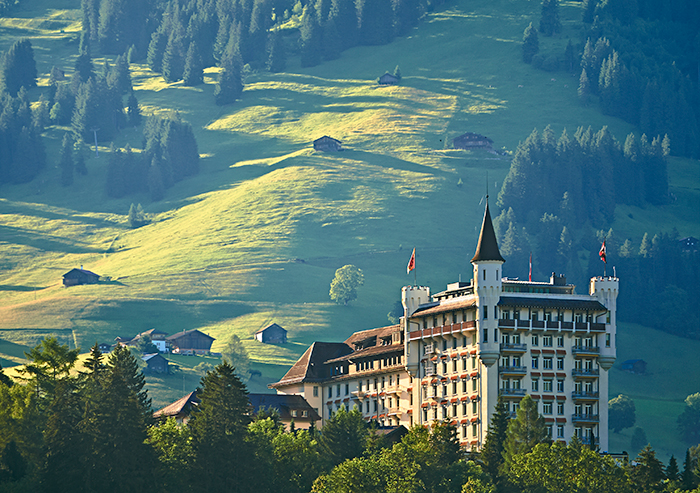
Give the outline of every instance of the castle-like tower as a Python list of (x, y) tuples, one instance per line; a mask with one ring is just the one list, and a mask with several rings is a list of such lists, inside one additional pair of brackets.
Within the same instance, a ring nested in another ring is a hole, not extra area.
[(405, 286), (400, 294), (405, 313), (399, 325), (357, 332), (343, 343), (314, 343), (280, 381), (270, 386), (282, 393), (303, 394), (325, 421), (341, 406), (358, 407), (365, 417), (385, 425), (426, 425), (435, 420), (452, 422), (458, 429), (458, 435), (463, 446), (477, 449), (482, 446), (499, 396), (503, 398), (514, 417), (520, 400), (528, 393), (536, 401), (553, 439), (569, 441), (575, 434), (585, 443), (597, 444), (602, 452), (608, 449), (608, 371), (615, 361), (616, 307), (619, 280), (614, 277), (591, 278), (588, 294), (576, 294), (563, 275), (553, 274), (547, 283), (513, 280), (501, 276), (504, 258), (500, 254), (487, 203), (475, 254), (472, 259), (473, 277), (470, 283), (458, 282), (448, 284), (447, 290), (431, 295), (428, 286)]

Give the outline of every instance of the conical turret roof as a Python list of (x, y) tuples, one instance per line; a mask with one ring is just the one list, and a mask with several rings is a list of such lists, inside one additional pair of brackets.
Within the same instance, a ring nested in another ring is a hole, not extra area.
[(475, 255), (471, 260), (472, 263), (482, 261), (496, 261), (505, 262), (499, 250), (490, 214), (487, 200), (483, 221)]

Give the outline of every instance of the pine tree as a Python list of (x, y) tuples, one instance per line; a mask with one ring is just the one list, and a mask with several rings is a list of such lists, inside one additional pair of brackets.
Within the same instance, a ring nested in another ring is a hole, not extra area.
[(74, 141), (73, 155), (75, 156), (75, 171), (82, 176), (87, 176), (88, 172), (86, 165), (84, 147), (80, 141)]
[(342, 49), (346, 49), (353, 46), (357, 45), (358, 39), (358, 22), (357, 11), (354, 0), (331, 0), (331, 5), (329, 13), (329, 19), (333, 19), (340, 36)]
[(335, 20), (331, 17), (324, 25), (322, 29), (322, 44), (323, 58), (326, 60), (331, 60), (339, 58), (342, 50), (342, 41), (336, 25)]
[(649, 444), (639, 454), (635, 461), (636, 465), (631, 469), (630, 474), (632, 482), (635, 487), (635, 491), (640, 492), (662, 491), (663, 487), (663, 482), (665, 478), (662, 462), (656, 458), (655, 453)]
[(74, 64), (75, 73), (74, 78), (76, 74), (78, 82), (85, 82), (94, 75), (94, 68), (91, 57), (89, 52), (81, 52), (76, 59), (75, 66)]
[(268, 58), (267, 67), (269, 71), (274, 73), (283, 72), (286, 67), (286, 57), (284, 40), (280, 30), (276, 30), (270, 34), (268, 42)]
[(21, 87), (31, 88), (36, 86), (37, 72), (33, 49), (30, 41), (26, 39), (22, 39), (15, 42), (5, 54), (2, 60), (0, 79), (3, 83), (5, 90), (13, 96), (17, 94)]
[(677, 461), (674, 455), (672, 455), (666, 468), (665, 473), (666, 478), (670, 481), (675, 482), (680, 479), (680, 473)]
[(359, 35), (359, 39), (363, 45), (381, 45), (390, 42), (393, 37), (393, 14), (391, 0), (356, 0)]
[(304, 9), (300, 31), (301, 67), (310, 67), (318, 65), (321, 61), (322, 47), (322, 33), (317, 16), (316, 10), (313, 2), (310, 2)]
[(61, 184), (65, 187), (73, 184), (73, 172), (74, 168), (73, 155), (73, 143), (69, 134), (65, 132), (63, 139), (60, 156), (59, 166), (61, 170)]
[(121, 95), (133, 91), (131, 77), (129, 69), (129, 65), (126, 54), (122, 54), (117, 57), (115, 63), (108, 76), (108, 86), (116, 91)]
[(159, 30), (152, 34), (147, 53), (147, 63), (151, 70), (155, 72), (161, 72), (164, 53), (169, 40), (167, 35)]
[(587, 74), (585, 67), (584, 69), (583, 67), (579, 81), (579, 85), (577, 93), (580, 101), (583, 105), (587, 105), (590, 101), (590, 96), (591, 92), (590, 83)]
[(214, 93), (215, 103), (219, 105), (231, 104), (241, 97), (243, 88), (242, 80), (241, 65), (240, 59), (222, 62), (223, 69), (220, 73)]
[(561, 32), (561, 23), (559, 17), (559, 9), (558, 0), (543, 0), (541, 8), (541, 16), (539, 28), (539, 32), (546, 36), (551, 36), (560, 32)]
[(189, 46), (185, 62), (183, 76), (183, 84), (189, 86), (195, 86), (203, 83), (203, 65), (201, 57), (195, 41), (192, 41)]
[(506, 439), (506, 434), (510, 417), (506, 407), (506, 403), (501, 396), (499, 396), (493, 416), (489, 425), (485, 442), (481, 452), (481, 458), (484, 464), (484, 469), (491, 477), (495, 484), (499, 475), (499, 470), (503, 461), (503, 456), (504, 446)]
[(174, 82), (182, 79), (184, 68), (184, 61), (185, 55), (182, 36), (180, 35), (179, 29), (173, 31), (169, 37), (163, 56), (162, 63), (162, 71), (164, 79), (168, 82)]
[(151, 200), (155, 202), (163, 199), (165, 194), (165, 185), (158, 159), (154, 156), (148, 171), (148, 189)]
[(697, 481), (694, 472), (697, 466), (697, 462), (691, 454), (689, 449), (687, 449), (685, 457), (683, 470), (680, 478), (681, 482), (681, 486), (683, 490), (691, 490), (695, 488)]
[[(201, 402), (189, 423), (192, 434), (192, 442), (194, 454), (193, 472), (198, 479), (199, 486), (202, 491), (216, 491), (225, 486), (227, 490), (238, 491), (254, 490), (254, 480), (249, 475), (252, 455), (245, 437), (247, 426), (250, 420), (249, 413), (248, 392), (233, 368), (228, 362), (224, 362), (205, 375), (201, 381), (201, 392), (197, 392)], [(229, 466), (236, 463), (236, 467)]]
[(508, 467), (516, 455), (530, 452), (538, 443), (547, 443), (550, 441), (544, 419), (539, 413), (537, 409), (537, 403), (527, 394), (520, 402), (515, 419), (510, 420), (506, 434), (506, 440), (504, 446), (504, 462)]
[(583, 19), (582, 17), (583, 22), (589, 24), (593, 22), (595, 15), (595, 11), (598, 0), (583, 0)]
[(575, 70), (576, 65), (575, 60), (575, 54), (573, 45), (570, 40), (569, 40), (565, 49), (564, 56), (564, 66), (566, 71), (572, 74)]
[(142, 117), (138, 103), (138, 102), (133, 91), (132, 91), (128, 99), (127, 108), (127, 120), (129, 125), (134, 127), (140, 125)]
[(523, 57), (523, 61), (528, 64), (532, 62), (533, 57), (539, 52), (539, 42), (537, 32), (532, 23), (530, 23), (524, 32), (523, 39), (522, 51)]

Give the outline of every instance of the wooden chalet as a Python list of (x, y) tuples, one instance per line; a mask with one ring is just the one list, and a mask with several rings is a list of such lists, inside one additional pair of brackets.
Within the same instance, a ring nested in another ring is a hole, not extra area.
[(342, 146), (340, 141), (328, 136), (324, 136), (315, 140), (313, 143), (314, 150), (325, 152), (336, 152), (342, 150)]
[(395, 85), (399, 84), (400, 80), (398, 77), (388, 72), (386, 72), (386, 73), (379, 77), (378, 80), (379, 85)]
[(485, 136), (471, 132), (468, 132), (457, 137), (453, 141), (453, 147), (456, 149), (464, 149), (468, 150), (475, 149), (485, 149), (492, 150), (493, 140)]
[(197, 391), (196, 390), (153, 413), (156, 419), (165, 419), (173, 417), (179, 425), (187, 424), (192, 412), (201, 401), (197, 396)]
[(193, 330), (185, 331), (174, 334), (166, 338), (166, 340), (171, 352), (178, 354), (194, 355), (193, 354), (205, 355), (210, 353), (211, 348), (214, 338), (194, 328)]
[(63, 275), (63, 286), (68, 287), (77, 285), (92, 284), (96, 284), (99, 280), (100, 276), (93, 272), (83, 269), (82, 265), (80, 269), (75, 268), (71, 270)]
[(169, 373), (169, 365), (168, 360), (159, 353), (154, 353), (152, 354), (147, 354), (142, 356), (142, 360), (147, 364), (146, 372), (150, 373), (154, 373), (165, 374)]
[(98, 345), (98, 349), (99, 349), (101, 353), (107, 353), (111, 352), (112, 348), (112, 345), (108, 343), (99, 343)]
[(260, 394), (250, 393), (249, 398), (253, 413), (266, 410), (273, 409), (279, 414), (281, 422), (288, 427), (294, 422), (295, 428), (300, 429), (308, 429), (312, 422), (320, 421), (321, 418), (316, 411), (301, 395), (287, 394)]
[(273, 323), (257, 331), (254, 335), (256, 340), (263, 343), (274, 344), (285, 344), (287, 341), (287, 330), (275, 323)]

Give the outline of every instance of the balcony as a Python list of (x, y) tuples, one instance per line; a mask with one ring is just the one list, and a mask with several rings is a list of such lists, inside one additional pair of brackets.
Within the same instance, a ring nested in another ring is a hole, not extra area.
[(573, 369), (572, 372), (572, 376), (574, 377), (595, 378), (599, 376), (599, 369), (594, 369), (590, 368), (592, 369)]
[(511, 329), (530, 328), (530, 320), (512, 319), (499, 319), (498, 322), (499, 328)]
[(515, 397), (524, 397), (526, 394), (526, 389), (504, 388), (503, 388), (499, 390), (499, 395), (505, 396), (506, 397), (510, 396)]
[(599, 414), (572, 414), (572, 423), (599, 423)]
[(577, 355), (590, 355), (597, 356), (600, 352), (600, 348), (592, 346), (572, 346), (572, 354)]
[(600, 394), (596, 391), (587, 391), (589, 392), (584, 391), (580, 391), (578, 392), (574, 391), (572, 394), (572, 398), (575, 400), (598, 400)]
[(589, 435), (589, 436), (578, 437), (582, 444), (590, 446), (599, 444), (598, 443), (598, 442), (593, 435)]
[(527, 371), (526, 367), (522, 366), (499, 366), (499, 374), (504, 375), (525, 375)]
[(519, 353), (523, 353), (527, 351), (527, 344), (513, 343), (501, 343), (500, 346), (500, 352), (507, 352), (511, 353), (514, 352)]

